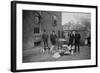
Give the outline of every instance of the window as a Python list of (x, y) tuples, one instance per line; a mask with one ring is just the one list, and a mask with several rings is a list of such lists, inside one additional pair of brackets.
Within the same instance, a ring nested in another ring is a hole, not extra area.
[(40, 31), (39, 27), (34, 27), (34, 34), (39, 33), (40, 33)]

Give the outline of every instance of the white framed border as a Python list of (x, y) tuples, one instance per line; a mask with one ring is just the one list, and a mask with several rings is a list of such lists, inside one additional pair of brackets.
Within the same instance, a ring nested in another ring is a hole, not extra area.
[[(16, 18), (17, 16), (16, 21), (16, 25), (17, 29), (16, 33), (17, 31), (16, 35), (17, 33), (17, 37), (16, 41), (17, 39), (17, 43), (16, 47), (17, 45), (16, 52), (17, 52), (16, 55), (16, 61), (17, 59), (16, 64), (16, 70), (32, 69), (48, 68), (61, 67), (68, 67), (81, 66), (96, 65), (96, 44), (95, 46), (96, 42), (95, 43), (96, 39), (96, 35), (95, 37), (96, 33), (96, 9), (94, 8), (76, 7), (73, 7), (69, 6), (71, 7), (67, 6), (69, 7), (65, 6), (67, 7), (63, 6), (54, 6), (50, 5), (52, 6), (42, 5), (38, 5), (34, 4), (36, 5), (32, 4), (34, 5), (30, 4), (32, 5), (28, 4), (17, 4), (16, 7), (16, 12), (17, 10), (16, 14)], [(49, 11), (56, 11), (54, 10), (59, 11), (78, 12), (82, 12), (91, 13), (91, 59), (89, 60), (81, 60), (65, 61), (47, 62), (33, 63), (35, 62), (31, 63), (22, 63), (22, 10), (41, 10), (46, 11), (44, 10)]]

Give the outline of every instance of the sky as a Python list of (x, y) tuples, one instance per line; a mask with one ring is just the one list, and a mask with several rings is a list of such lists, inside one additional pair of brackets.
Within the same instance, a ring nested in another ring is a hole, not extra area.
[(65, 23), (71, 22), (75, 24), (77, 23), (77, 22), (81, 24), (81, 18), (85, 18), (90, 21), (91, 17), (91, 14), (89, 13), (84, 13), (72, 12), (62, 12), (62, 25), (67, 24)]

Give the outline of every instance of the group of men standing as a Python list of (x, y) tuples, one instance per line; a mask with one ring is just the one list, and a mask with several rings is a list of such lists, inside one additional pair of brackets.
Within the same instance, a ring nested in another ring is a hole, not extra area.
[[(75, 45), (75, 51), (74, 49), (75, 53), (77, 50), (79, 54), (80, 50), (80, 46), (79, 48), (80, 43), (80, 39), (81, 37), (79, 33), (80, 32), (74, 31), (70, 33), (69, 34), (69, 44), (67, 44), (71, 46), (71, 47)], [(49, 50), (51, 49), (48, 47), (48, 39), (49, 37), (46, 31), (45, 29), (42, 35), (42, 39), (44, 43), (44, 50), (50, 49)], [(57, 37), (54, 30), (53, 32), (52, 30), (52, 34), (50, 34), (50, 39), (51, 45), (56, 45), (56, 41)]]
[(67, 44), (71, 46), (71, 47), (75, 46), (75, 48), (74, 52), (76, 52), (80, 53), (80, 41), (81, 37), (78, 31), (74, 31), (70, 33), (69, 33), (68, 37), (69, 35), (69, 44)]
[[(49, 37), (45, 29), (42, 35), (42, 39), (44, 43), (44, 51), (49, 50), (47, 49), (51, 50), (48, 46), (48, 41)], [(53, 32), (50, 34), (50, 39), (51, 45), (56, 45), (56, 41), (57, 37), (55, 33), (55, 31), (51, 31)]]

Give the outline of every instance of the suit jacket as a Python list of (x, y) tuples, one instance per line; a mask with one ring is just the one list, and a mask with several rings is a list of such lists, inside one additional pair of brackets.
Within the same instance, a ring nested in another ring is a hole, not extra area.
[(70, 34), (69, 39), (69, 41), (73, 43), (73, 42), (75, 38), (76, 37), (72, 34)]
[(79, 43), (81, 37), (80, 34), (76, 33), (78, 34), (75, 34), (75, 43)]
[(43, 41), (46, 41), (44, 42), (48, 41), (48, 35), (45, 33), (43, 33), (42, 36)]

